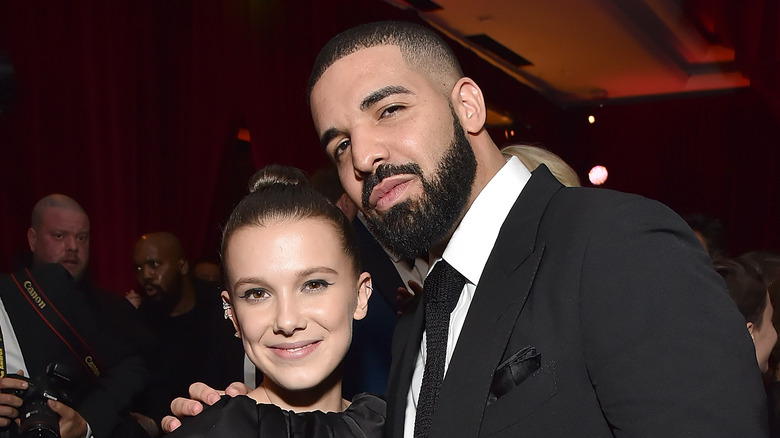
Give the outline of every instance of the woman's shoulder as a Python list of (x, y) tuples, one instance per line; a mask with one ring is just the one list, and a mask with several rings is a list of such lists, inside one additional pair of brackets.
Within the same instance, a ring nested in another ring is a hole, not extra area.
[(326, 413), (319, 411), (297, 413), (284, 410), (273, 404), (258, 404), (251, 398), (244, 396), (231, 397), (224, 396), (216, 403), (195, 417), (184, 419), (181, 426), (170, 436), (175, 437), (219, 437), (228, 435), (241, 437), (260, 436), (289, 437), (296, 436), (306, 436), (314, 438), (338, 436), (360, 438), (378, 438), (382, 436), (385, 420), (385, 402), (380, 398), (365, 393), (354, 396), (351, 406), (343, 412), (335, 413)]
[[(341, 437), (368, 438), (382, 438), (385, 421), (386, 403), (381, 398), (368, 394), (359, 394), (352, 398), (352, 403), (344, 412), (332, 413), (324, 413), (320, 411), (297, 413), (285, 411), (290, 417), (290, 425), (293, 432), (306, 431), (307, 435), (315, 438), (336, 436)], [(298, 436), (292, 432), (291, 436)]]

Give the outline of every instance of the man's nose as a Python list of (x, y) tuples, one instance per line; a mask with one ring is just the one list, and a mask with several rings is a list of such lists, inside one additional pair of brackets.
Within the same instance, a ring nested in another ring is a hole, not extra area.
[(377, 166), (388, 159), (389, 153), (388, 145), (381, 137), (369, 132), (358, 132), (352, 132), (351, 142), (353, 166), (356, 171), (363, 174), (371, 174)]
[(66, 250), (76, 252), (78, 251), (78, 241), (76, 237), (74, 236), (69, 236), (64, 239), (66, 248)]

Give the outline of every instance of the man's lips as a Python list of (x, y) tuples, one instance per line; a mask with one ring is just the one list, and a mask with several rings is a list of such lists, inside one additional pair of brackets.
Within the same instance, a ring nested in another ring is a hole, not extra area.
[(157, 294), (158, 290), (159, 289), (151, 285), (147, 285), (145, 286), (144, 287), (144, 292), (145, 290), (147, 296), (153, 296)]
[(319, 345), (321, 341), (319, 340), (306, 340), (304, 341), (300, 341), (289, 343), (282, 343), (269, 346), (272, 352), (282, 359), (300, 359), (312, 353)]
[(404, 192), (406, 188), (415, 176), (411, 174), (401, 174), (388, 177), (382, 180), (372, 191), (369, 200), (369, 207), (380, 211), (385, 211), (394, 205)]

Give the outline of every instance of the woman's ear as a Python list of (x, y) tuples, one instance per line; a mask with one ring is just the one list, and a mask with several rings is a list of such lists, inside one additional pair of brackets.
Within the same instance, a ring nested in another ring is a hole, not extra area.
[(368, 308), (368, 301), (373, 291), (371, 277), (368, 272), (363, 272), (359, 277), (357, 285), (358, 285), (358, 291), (357, 302), (353, 317), (356, 321), (362, 319), (366, 316)]
[(486, 109), (483, 94), (477, 84), (471, 79), (467, 77), (463, 77), (457, 82), (453, 88), (451, 96), (451, 101), (454, 109), (467, 133), (476, 134), (482, 130), (486, 121)]
[(240, 338), (241, 334), (240, 327), (236, 320), (234, 312), (230, 298), (229, 292), (224, 290), (221, 292), (221, 296), (225, 313), (225, 318), (230, 320), (233, 325), (236, 332), (236, 337)]

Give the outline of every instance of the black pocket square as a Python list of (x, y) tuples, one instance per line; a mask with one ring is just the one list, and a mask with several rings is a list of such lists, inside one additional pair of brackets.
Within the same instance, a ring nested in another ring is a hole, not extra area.
[(501, 363), (495, 372), (491, 385), (490, 392), (489, 403), (496, 400), (516, 387), (541, 366), (541, 356), (534, 347), (528, 346), (517, 352)]

